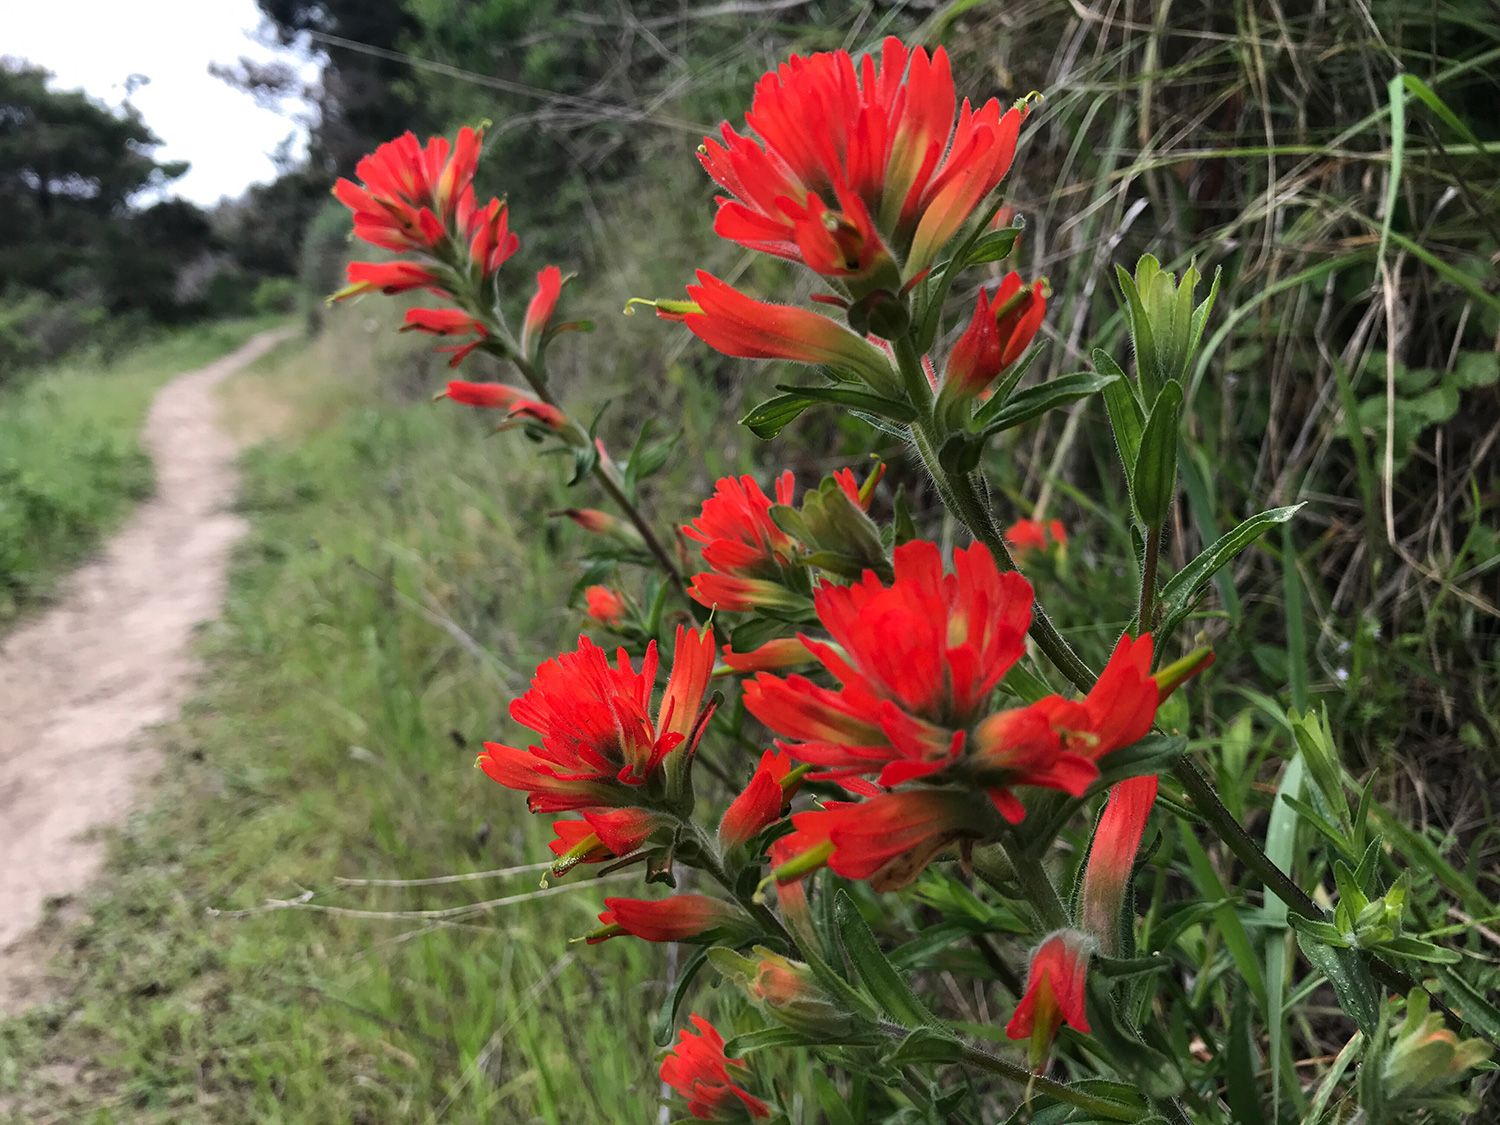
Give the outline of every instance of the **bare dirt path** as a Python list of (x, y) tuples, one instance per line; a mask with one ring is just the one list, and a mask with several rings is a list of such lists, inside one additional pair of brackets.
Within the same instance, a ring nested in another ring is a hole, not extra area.
[(260, 334), (231, 354), (198, 371), (180, 376), (160, 391), (149, 412), (143, 437), (156, 465), (157, 490), (97, 557), (68, 580), (60, 603), (0, 643), (0, 1012), (23, 1003), (36, 969), (19, 941), (41, 918), (46, 898), (80, 892), (98, 871), (105, 847), (89, 830), (122, 819), (131, 808), (136, 780), (157, 766), (156, 752), (140, 736), (149, 727), (173, 716), (191, 688), (196, 667), (191, 642), (196, 625), (216, 615), (225, 594), (228, 554), (246, 526), (230, 509), (237, 485), (235, 443), (220, 427), (214, 388), (223, 378), (260, 356), (286, 335), (286, 331)]

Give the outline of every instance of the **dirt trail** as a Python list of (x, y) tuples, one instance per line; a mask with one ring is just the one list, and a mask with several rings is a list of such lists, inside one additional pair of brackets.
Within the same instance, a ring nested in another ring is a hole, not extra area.
[(122, 819), (132, 806), (135, 780), (155, 768), (157, 757), (150, 745), (136, 745), (143, 730), (174, 715), (192, 686), (195, 665), (191, 641), (196, 624), (216, 615), (225, 592), (227, 560), (232, 546), (246, 526), (229, 508), (237, 485), (235, 444), (219, 425), (214, 385), (271, 348), (286, 332), (261, 333), (230, 355), (198, 371), (178, 377), (157, 394), (143, 433), (156, 467), (157, 489), (97, 558), (69, 578), (60, 603), (0, 643), (0, 1012), (25, 1000), (35, 968), (19, 940), (40, 920), (46, 898), (80, 892), (96, 874), (105, 848), (88, 830)]

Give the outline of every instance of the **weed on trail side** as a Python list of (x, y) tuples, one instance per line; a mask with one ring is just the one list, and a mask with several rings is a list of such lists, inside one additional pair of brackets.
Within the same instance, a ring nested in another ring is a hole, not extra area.
[[(578, 617), (560, 610), (572, 577), (548, 566), (548, 536), (582, 532), (541, 526), (562, 502), (550, 473), (504, 435), (485, 442), (475, 418), (346, 373), (409, 368), (410, 359), (372, 344), (352, 317), (314, 347), (286, 344), (225, 387), (228, 404), (288, 395), (289, 411), (260, 417), (283, 434), (246, 456), (243, 506), (254, 528), (241, 548), (223, 621), (209, 636), (210, 685), (165, 737), (167, 762), (153, 809), (128, 825), (82, 925), (52, 927), (60, 989), (52, 1002), (0, 1027), (0, 1120), (157, 1122), (646, 1121), (658, 1098), (648, 1044), (616, 1034), (663, 999), (655, 951), (619, 941), (587, 952), (567, 941), (593, 928), (602, 890), (562, 883), (535, 905), (547, 824), (519, 813), (471, 765), (483, 739), (516, 732), (503, 710), (544, 656), (578, 632)], [(420, 879), (524, 867), (494, 878), (412, 887), (340, 887), (339, 879)]]
[(155, 393), (176, 375), (194, 370), (230, 351), (274, 321), (263, 319), (216, 323), (179, 331), (104, 363), (98, 357), (80, 358), (35, 375), (19, 387), (0, 395), (0, 629), (26, 607), (43, 598), (64, 571), (98, 543), (153, 486), (152, 464), (140, 441), (142, 424)]

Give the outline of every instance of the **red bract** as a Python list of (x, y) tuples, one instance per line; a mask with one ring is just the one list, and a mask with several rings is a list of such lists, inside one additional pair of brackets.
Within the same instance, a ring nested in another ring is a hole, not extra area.
[(581, 820), (559, 820), (553, 826), (557, 837), (548, 846), (558, 858), (551, 869), (555, 875), (562, 875), (579, 863), (597, 863), (629, 855), (637, 850), (653, 832), (672, 823), (671, 817), (641, 809), (629, 807), (605, 811), (585, 810)]
[(733, 670), (739, 672), (753, 672), (772, 671), (810, 662), (815, 658), (799, 638), (778, 638), (769, 641), (746, 653), (735, 653), (730, 645), (725, 645), (723, 651), (724, 662)]
[(564, 654), (539, 666), (530, 691), (511, 704), (511, 717), (542, 735), (542, 745), (523, 749), (487, 742), (477, 764), (502, 786), (529, 792), (528, 805), (533, 812), (596, 808), (633, 804), (638, 789), (655, 781), (663, 764), (693, 750), (685, 741), (694, 730), (713, 663), (714, 647), (711, 631), (692, 632), (678, 626), (672, 674), (654, 720), (649, 709), (657, 666), (656, 643), (649, 644), (639, 673), (621, 648), (612, 667), (604, 651), (583, 636), (576, 652)]
[(1009, 1039), (1031, 1038), (1032, 1066), (1040, 1072), (1044, 1067), (1051, 1043), (1064, 1020), (1078, 1031), (1088, 1033), (1090, 1029), (1085, 1009), (1085, 990), (1089, 943), (1085, 935), (1073, 930), (1062, 930), (1048, 937), (1032, 956), (1025, 993), (1006, 1029)]
[(528, 305), (523, 325), (520, 347), (522, 354), (529, 358), (534, 358), (544, 333), (552, 317), (559, 299), (563, 280), (561, 272), (557, 266), (547, 266), (537, 274), (537, 291)]
[(587, 614), (600, 623), (611, 626), (618, 625), (625, 615), (626, 607), (624, 600), (618, 593), (604, 586), (595, 585), (587, 588), (585, 592)]
[(981, 836), (982, 813), (972, 796), (955, 790), (915, 789), (881, 794), (859, 803), (831, 802), (823, 808), (793, 815), (794, 833), (780, 841), (779, 855), (797, 857), (776, 866), (777, 879), (784, 881), (802, 877), (824, 862), (845, 878), (868, 880), (876, 891), (895, 890), (909, 885), (934, 857), (965, 840)]
[(1025, 809), (1010, 790), (1013, 786), (1028, 785), (1056, 788), (1080, 797), (1098, 775), (1097, 762), (1107, 754), (1140, 740), (1149, 730), (1158, 706), (1159, 688), (1150, 676), (1151, 640), (1149, 634), (1135, 641), (1123, 636), (1095, 686), (1082, 701), (1073, 701), (1054, 694), (1026, 707), (1000, 712), (985, 719), (975, 728), (971, 761), (978, 782), (986, 787), (997, 809), (1014, 823), (1025, 817)]
[(1011, 272), (1000, 284), (991, 299), (981, 287), (970, 324), (951, 352), (944, 371), (943, 386), (948, 395), (962, 399), (983, 395), (1006, 368), (1016, 362), (1034, 338), (1044, 316), (1046, 303), (1044, 282), (1038, 281), (1025, 287), (1018, 274)]
[(681, 319), (696, 336), (722, 353), (743, 358), (788, 360), (808, 364), (825, 364), (851, 371), (875, 387), (891, 393), (899, 392), (899, 379), (885, 352), (860, 336), (816, 312), (755, 300), (703, 270), (698, 270), (698, 284), (686, 288), (698, 310), (684, 313)]
[(1098, 940), (1106, 953), (1113, 953), (1117, 944), (1117, 934), (1126, 887), (1158, 789), (1158, 779), (1155, 774), (1125, 780), (1112, 788), (1104, 811), (1095, 830), (1085, 871), (1081, 903), (1083, 924)]
[(689, 1017), (698, 1030), (697, 1036), (685, 1029), (680, 1032), (679, 1042), (662, 1062), (660, 1078), (688, 1100), (688, 1112), (696, 1119), (719, 1122), (738, 1122), (767, 1119), (771, 1116), (771, 1108), (738, 1085), (750, 1071), (746, 1063), (728, 1059), (724, 1052), (725, 1041), (708, 1021), (695, 1013)]
[(482, 133), (466, 127), (460, 130), (455, 146), (442, 137), (431, 137), (425, 149), (409, 131), (361, 159), (355, 169), (361, 185), (340, 178), (333, 190), (334, 195), (354, 212), (354, 236), (370, 243), (397, 251), (434, 249), (455, 224), (462, 201), (467, 197), (472, 208), (472, 182), (482, 142)]
[(746, 789), (733, 801), (723, 816), (718, 832), (720, 846), (726, 852), (747, 842), (762, 830), (779, 819), (797, 788), (797, 782), (786, 783), (793, 765), (790, 755), (769, 750), (763, 754), (758, 767)]
[(736, 909), (723, 901), (699, 894), (681, 894), (666, 899), (654, 900), (623, 898), (605, 898), (606, 910), (598, 916), (602, 927), (587, 937), (587, 944), (595, 944), (621, 935), (633, 935), (652, 942), (680, 941), (722, 928), (742, 928), (744, 920)]
[(565, 414), (556, 407), (532, 398), (523, 390), (504, 384), (478, 383), (450, 381), (441, 396), (462, 404), (489, 409), (501, 409), (508, 412), (507, 423), (536, 422), (558, 433), (566, 432), (569, 424)]
[(379, 291), (386, 294), (396, 294), (426, 287), (437, 293), (438, 278), (429, 270), (410, 262), (397, 260), (382, 263), (352, 262), (347, 265), (347, 276), (350, 284), (334, 295), (333, 300), (342, 300), (369, 292)]
[(699, 157), (712, 178), (735, 198), (722, 200), (714, 228), (721, 235), (748, 247), (818, 267), (825, 262), (804, 252), (799, 233), (810, 193), (836, 214), (836, 225), (860, 228), (859, 214), (867, 210), (891, 251), (904, 258), (903, 277), (910, 278), (931, 264), (938, 252), (1002, 178), (1012, 162), (1024, 109), (1014, 108), (1003, 114), (994, 99), (975, 112), (965, 100), (954, 121), (956, 95), (946, 52), (910, 51), (895, 37), (885, 40), (879, 64), (867, 55), (856, 64), (846, 51), (793, 57), (758, 83), (746, 123), (759, 136), (759, 143), (723, 124), (720, 139), (707, 138)]
[(402, 332), (415, 330), (438, 336), (455, 336), (473, 333), (475, 338), (471, 341), (457, 346), (438, 348), (439, 352), (452, 352), (449, 367), (457, 367), (466, 356), (484, 343), (489, 334), (481, 322), (458, 309), (436, 309), (416, 308), (407, 311)]
[[(780, 563), (791, 558), (795, 548), (794, 539), (777, 526), (770, 516), (772, 501), (763, 492), (752, 476), (724, 477), (717, 482), (714, 494), (703, 503), (699, 517), (682, 528), (684, 536), (701, 544), (704, 562), (716, 573), (743, 577), (780, 577)], [(775, 488), (776, 504), (790, 505), (793, 494), (794, 475), (788, 470), (778, 478)]]
[(881, 784), (892, 784), (941, 769), (962, 744), (962, 729), (973, 721), (1002, 677), (1022, 654), (1031, 615), (1032, 588), (1019, 574), (1000, 574), (987, 550), (979, 544), (954, 552), (954, 574), (945, 574), (939, 549), (931, 542), (913, 541), (894, 550), (895, 582), (888, 588), (871, 571), (851, 586), (823, 585), (815, 595), (815, 608), (834, 645), (803, 636), (804, 643), (842, 685), (836, 692), (799, 677), (760, 676), (746, 687), (746, 706), (788, 742), (782, 743), (799, 759), (853, 773), (887, 770)]
[(470, 266), (482, 283), (519, 249), (518, 236), (508, 229), (508, 205), (504, 202), (493, 198), (482, 209), (474, 206), (472, 190), (462, 196), (457, 215), (458, 232), (461, 243), (467, 246)]
[(806, 599), (793, 594), (777, 582), (768, 580), (744, 578), (705, 572), (694, 576), (689, 585), (688, 594), (702, 605), (728, 612), (744, 612), (763, 607), (790, 609), (805, 606)]

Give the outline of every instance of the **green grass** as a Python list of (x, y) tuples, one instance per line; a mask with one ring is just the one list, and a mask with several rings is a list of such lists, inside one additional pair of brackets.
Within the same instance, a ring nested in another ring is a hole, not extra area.
[(155, 392), (175, 375), (195, 369), (236, 347), (269, 321), (249, 320), (187, 328), (133, 349), (106, 365), (96, 356), (77, 359), (31, 377), (22, 387), (0, 394), (0, 626), (48, 592), (60, 574), (98, 543), (153, 486), (152, 465), (139, 440), (143, 420)]
[[(592, 929), (602, 891), (588, 888), (447, 921), (387, 920), (288, 910), (219, 916), (315, 890), (311, 904), (393, 911), (437, 909), (536, 891), (539, 873), (422, 889), (336, 889), (335, 878), (419, 878), (508, 867), (545, 857), (550, 824), (471, 768), (480, 741), (513, 730), (503, 709), (536, 664), (575, 637), (580, 619), (562, 606), (571, 578), (551, 563), (545, 512), (562, 504), (551, 461), (539, 462), (517, 434), (489, 440), (473, 416), (342, 373), (402, 364), (350, 316), (315, 348), (287, 344), (226, 388), (231, 398), (290, 396), (282, 434), (245, 458), (244, 506), (253, 528), (238, 557), (223, 624), (209, 640), (210, 685), (169, 733), (156, 807), (126, 827), (84, 922), (51, 924), (58, 976), (69, 982), (43, 1007), (0, 1027), (0, 1118), (18, 1121), (339, 1122), (648, 1121), (655, 1115), (654, 1065), (639, 1013), (660, 1006), (662, 950), (622, 940), (586, 950), (567, 941)], [(478, 659), (433, 617), (445, 617), (491, 654)]]

